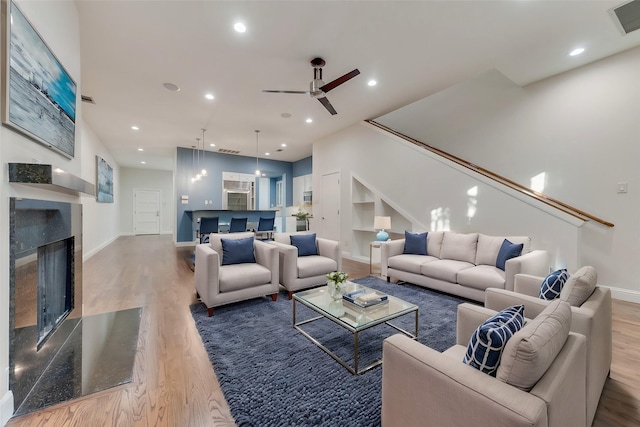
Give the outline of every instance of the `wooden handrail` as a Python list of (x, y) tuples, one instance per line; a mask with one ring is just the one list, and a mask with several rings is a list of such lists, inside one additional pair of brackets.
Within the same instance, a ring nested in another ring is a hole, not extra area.
[(403, 134), (379, 123), (373, 120), (365, 120), (365, 122), (382, 130), (447, 159), (457, 164), (511, 188), (538, 201), (561, 211), (567, 214), (584, 221), (594, 221), (607, 227), (614, 227), (614, 224), (592, 215), (572, 206), (544, 194), (528, 188), (521, 184), (502, 176), (488, 170), (449, 153)]

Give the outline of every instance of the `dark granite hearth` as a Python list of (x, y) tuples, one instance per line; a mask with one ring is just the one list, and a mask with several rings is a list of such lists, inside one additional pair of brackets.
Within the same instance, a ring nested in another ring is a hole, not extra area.
[[(130, 382), (132, 378), (141, 313), (141, 307), (127, 310), (83, 317), (81, 321), (75, 323), (75, 328), (30, 391), (20, 389), (20, 383), (16, 384), (13, 393), (26, 396), (15, 412), (14, 416), (23, 415), (59, 403)], [(16, 339), (25, 339), (31, 343), (35, 338), (35, 327), (26, 327), (16, 332)], [(65, 322), (65, 327), (71, 323)]]

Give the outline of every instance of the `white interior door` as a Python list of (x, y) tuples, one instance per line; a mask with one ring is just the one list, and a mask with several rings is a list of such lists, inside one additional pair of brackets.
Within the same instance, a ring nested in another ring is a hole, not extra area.
[(160, 190), (148, 190), (134, 189), (134, 235), (160, 234)]
[(322, 188), (321, 192), (322, 196), (321, 202), (321, 223), (322, 237), (333, 240), (340, 241), (340, 172), (328, 174), (322, 176)]

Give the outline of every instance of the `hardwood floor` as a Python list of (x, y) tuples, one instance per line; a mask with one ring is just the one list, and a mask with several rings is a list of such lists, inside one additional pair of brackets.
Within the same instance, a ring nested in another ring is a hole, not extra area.
[[(170, 236), (139, 236), (120, 238), (84, 263), (84, 315), (90, 315), (143, 306), (141, 325), (133, 379), (130, 383), (10, 420), (7, 425), (12, 427), (23, 426), (169, 426), (173, 427), (228, 426), (235, 425), (189, 311), (189, 305), (195, 302), (193, 275), (187, 264), (190, 249), (175, 248)], [(640, 355), (640, 305), (613, 301), (613, 360), (610, 377), (604, 389), (594, 426), (627, 426), (640, 425), (640, 375), (637, 368), (637, 361)], [(353, 279), (369, 275), (369, 265), (344, 259), (343, 268)]]

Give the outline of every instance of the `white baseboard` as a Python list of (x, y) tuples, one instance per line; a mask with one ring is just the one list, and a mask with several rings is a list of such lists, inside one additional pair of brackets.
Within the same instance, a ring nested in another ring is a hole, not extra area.
[(613, 299), (640, 304), (640, 291), (626, 289), (614, 287), (608, 287), (611, 291), (611, 295)]
[(192, 242), (186, 241), (188, 242), (175, 242), (175, 247), (196, 247), (194, 246), (198, 243), (195, 241), (190, 241)]
[(0, 426), (4, 426), (9, 420), (12, 417), (14, 409), (13, 406), (13, 395), (11, 390), (8, 390), (0, 400)]
[(121, 235), (118, 235), (100, 245), (92, 250), (88, 252), (83, 253), (83, 262), (87, 260), (109, 245), (115, 241)]

